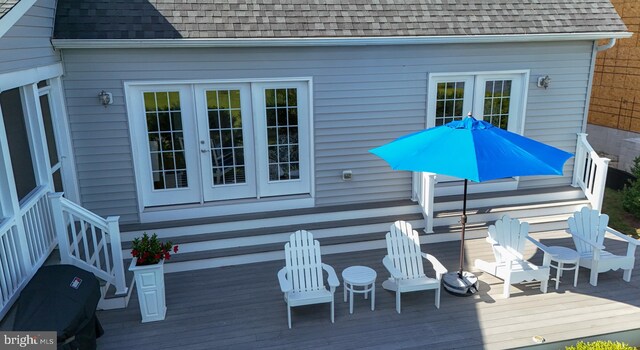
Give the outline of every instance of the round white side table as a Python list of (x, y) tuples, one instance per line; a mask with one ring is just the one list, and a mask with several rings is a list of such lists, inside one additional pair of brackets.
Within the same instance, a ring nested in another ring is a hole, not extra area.
[[(574, 270), (574, 287), (577, 287), (577, 282), (579, 270), (579, 254), (572, 249), (566, 247), (556, 246), (551, 246), (546, 250), (544, 259), (549, 261), (549, 266), (555, 268), (556, 268), (556, 283), (555, 288), (558, 289), (560, 280), (563, 271), (567, 271)], [(568, 267), (563, 266), (567, 263), (573, 265)], [(554, 261), (556, 265), (553, 264)]]
[(342, 276), (344, 283), (344, 301), (347, 302), (347, 292), (349, 292), (349, 300), (350, 304), (349, 306), (350, 314), (353, 314), (353, 293), (363, 293), (366, 300), (370, 291), (371, 294), (371, 310), (375, 310), (375, 281), (378, 274), (372, 269), (365, 266), (351, 266), (342, 271)]

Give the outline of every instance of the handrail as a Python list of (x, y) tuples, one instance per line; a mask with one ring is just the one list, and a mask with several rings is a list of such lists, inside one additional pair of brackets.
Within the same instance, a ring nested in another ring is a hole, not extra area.
[(52, 210), (58, 236), (60, 255), (63, 263), (72, 264), (90, 271), (107, 282), (115, 286), (117, 295), (127, 294), (128, 290), (126, 285), (120, 233), (118, 221), (120, 217), (114, 216), (105, 219), (62, 197), (62, 193), (50, 193), (49, 198), (51, 202)]
[(590, 202), (592, 209), (601, 210), (607, 176), (608, 166), (610, 159), (599, 156), (587, 141), (587, 134), (579, 132), (577, 140), (574, 171), (573, 175), (572, 186), (581, 188), (587, 198)]
[(433, 224), (434, 198), (436, 178), (436, 174), (425, 172), (414, 172), (412, 178), (412, 200), (417, 201), (422, 210), (423, 217), (425, 221), (425, 233), (433, 233)]
[(40, 187), (34, 191), (21, 203), (19, 211), (7, 217), (0, 219), (0, 319), (4, 317), (18, 297), (20, 292), (29, 281), (35, 272), (45, 261), (57, 243), (49, 202), (47, 196), (48, 188)]

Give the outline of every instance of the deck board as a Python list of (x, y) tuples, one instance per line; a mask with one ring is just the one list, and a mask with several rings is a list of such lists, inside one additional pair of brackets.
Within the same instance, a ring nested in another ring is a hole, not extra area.
[[(106, 332), (98, 341), (99, 349), (145, 348), (164, 349), (308, 349), (348, 349), (359, 348), (382, 349), (428, 349), (474, 348), (497, 349), (532, 346), (532, 336), (540, 335), (552, 342), (640, 328), (640, 279), (637, 260), (631, 283), (623, 282), (621, 270), (600, 274), (597, 288), (589, 285), (589, 270), (581, 269), (577, 288), (572, 287), (573, 272), (565, 272), (558, 291), (554, 290), (555, 282), (550, 281), (548, 294), (541, 293), (537, 282), (512, 286), (509, 300), (502, 297), (502, 281), (485, 273), (479, 273), (480, 292), (471, 298), (455, 297), (443, 291), (440, 310), (434, 307), (434, 291), (407, 293), (402, 296), (402, 314), (396, 314), (394, 294), (383, 289), (380, 283), (388, 276), (381, 262), (385, 249), (323, 256), (323, 262), (333, 265), (341, 280), (340, 271), (351, 265), (368, 265), (378, 272), (376, 291), (376, 311), (370, 311), (370, 301), (357, 296), (354, 305), (354, 315), (348, 313), (348, 303), (343, 302), (342, 285), (336, 291), (335, 324), (331, 324), (329, 304), (300, 307), (292, 309), (292, 329), (288, 330), (286, 309), (276, 276), (284, 261), (278, 261), (166, 274), (167, 316), (164, 321), (141, 324), (135, 291), (126, 310), (99, 311), (98, 316)], [(456, 270), (458, 262), (459, 241), (423, 245), (423, 251), (433, 254), (450, 270)], [(467, 241), (465, 253), (468, 270), (475, 271), (472, 267), (475, 258), (491, 261), (493, 257), (489, 246), (483, 239)], [(532, 235), (548, 245), (574, 246), (565, 232), (545, 232)], [(607, 248), (621, 255), (627, 248), (618, 241), (606, 241)], [(535, 263), (542, 263), (542, 254), (529, 245), (527, 255)]]

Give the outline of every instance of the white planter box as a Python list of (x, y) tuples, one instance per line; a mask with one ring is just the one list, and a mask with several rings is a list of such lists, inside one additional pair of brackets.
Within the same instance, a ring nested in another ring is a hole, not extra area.
[(160, 260), (158, 264), (140, 266), (136, 266), (137, 258), (133, 258), (129, 270), (133, 272), (135, 277), (135, 281), (140, 307), (142, 319), (141, 323), (164, 320), (166, 312), (164, 276), (164, 272), (163, 268), (164, 260)]

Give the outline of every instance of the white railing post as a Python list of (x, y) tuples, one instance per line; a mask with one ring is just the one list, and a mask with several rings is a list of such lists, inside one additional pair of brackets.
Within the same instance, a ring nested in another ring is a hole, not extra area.
[(587, 141), (587, 134), (579, 132), (577, 141), (574, 170), (572, 181), (572, 186), (581, 188), (590, 202), (592, 209), (601, 210), (604, 194), (606, 184), (606, 180), (610, 159), (599, 156)]
[(112, 271), (114, 275), (115, 281), (116, 295), (122, 295), (127, 293), (128, 289), (126, 285), (123, 259), (120, 233), (119, 226), (119, 216), (111, 216), (106, 219), (111, 248), (111, 255), (113, 262), (113, 267)]
[(578, 133), (574, 166), (574, 169), (572, 181), (572, 186), (576, 187), (580, 186), (580, 182), (584, 176), (586, 159), (586, 150), (585, 146), (587, 134), (583, 133)]
[(435, 188), (436, 179), (436, 175), (433, 173), (423, 173), (423, 177), (425, 182), (427, 182), (423, 184), (425, 198), (424, 199), (426, 210), (423, 210), (426, 212), (425, 233), (433, 233), (433, 220)]
[(421, 181), (421, 177), (419, 172), (412, 172), (412, 193), (411, 200), (415, 202), (419, 202), (419, 194), (421, 191), (421, 186), (422, 182)]
[(65, 223), (61, 201), (63, 193), (49, 193), (48, 197), (50, 201), (51, 210), (54, 223), (54, 228), (56, 232), (61, 261), (64, 264), (72, 264), (69, 247), (70, 245), (67, 229)]
[(595, 209), (599, 211), (602, 209), (603, 198), (606, 185), (606, 180), (608, 169), (608, 165), (611, 159), (605, 158), (600, 158), (597, 168), (595, 178), (593, 185), (593, 198), (592, 209)]
[(435, 188), (435, 173), (414, 172), (412, 176), (412, 200), (418, 202), (422, 210), (423, 217), (425, 221), (425, 227), (424, 231), (427, 233), (433, 233), (433, 208)]

